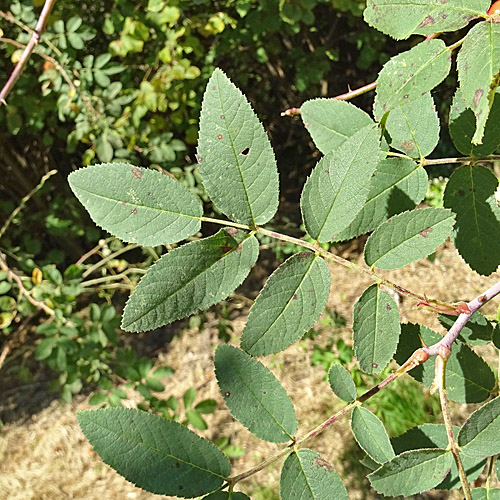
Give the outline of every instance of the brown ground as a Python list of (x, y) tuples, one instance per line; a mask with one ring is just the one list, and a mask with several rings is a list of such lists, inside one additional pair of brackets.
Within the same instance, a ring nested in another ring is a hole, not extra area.
[[(114, 500), (167, 498), (147, 493), (133, 486), (100, 461), (77, 426), (75, 412), (89, 407), (86, 397), (80, 396), (70, 406), (56, 402), (27, 418), (12, 419), (2, 430), (0, 445), (0, 500)], [(223, 435), (231, 438), (231, 442), (247, 450), (245, 457), (233, 461), (233, 475), (258, 463), (278, 449), (277, 445), (262, 442), (233, 420), (224, 406), (213, 375), (213, 350), (219, 341), (213, 322), (200, 333), (188, 329), (170, 344), (168, 352), (160, 356), (158, 363), (172, 366), (176, 371), (175, 375), (165, 381), (165, 395), (181, 397), (186, 389), (193, 386), (199, 389), (197, 399), (214, 398), (220, 402), (218, 410), (207, 418), (209, 430), (199, 433), (210, 439)], [(284, 352), (266, 359), (266, 363), (282, 383), (294, 402), (300, 426), (299, 435), (312, 428), (342, 406), (332, 395), (320, 366), (312, 367), (309, 360), (313, 342), (299, 342)], [(432, 263), (426, 260), (383, 274), (403, 286), (431, 297), (448, 301), (469, 300), (500, 279), (499, 272), (486, 279), (470, 271), (450, 245), (438, 251), (438, 258)], [(351, 499), (372, 499), (377, 497), (344, 468), (346, 463), (344, 449), (352, 443), (347, 418), (343, 418), (309, 445), (335, 466), (347, 485)], [(349, 320), (344, 334), (348, 339), (352, 305), (371, 281), (336, 265), (332, 270), (332, 285), (329, 307)], [(243, 489), (254, 499), (278, 499), (279, 469), (278, 465), (263, 471), (249, 480)], [(402, 299), (400, 304), (402, 320), (422, 323), (442, 331), (433, 313), (416, 309), (413, 301)], [(242, 312), (234, 322), (234, 343), (238, 341), (246, 316)], [(10, 390), (0, 403), (0, 411), (6, 409), (20, 393)], [(457, 493), (432, 492), (425, 498), (461, 498)], [(465, 408), (455, 404), (454, 409), (459, 424), (463, 417)], [(276, 491), (274, 495), (257, 492), (257, 483)], [(493, 315), (499, 302), (488, 304), (482, 312)], [(38, 395), (35, 387), (26, 403), (27, 407)], [(131, 400), (129, 406), (136, 404)]]

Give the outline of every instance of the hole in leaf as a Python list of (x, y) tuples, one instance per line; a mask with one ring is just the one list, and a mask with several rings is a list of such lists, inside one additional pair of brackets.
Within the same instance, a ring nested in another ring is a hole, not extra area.
[(247, 156), (249, 154), (250, 150), (250, 148), (248, 147), (244, 148), (240, 153), (240, 155), (245, 156)]

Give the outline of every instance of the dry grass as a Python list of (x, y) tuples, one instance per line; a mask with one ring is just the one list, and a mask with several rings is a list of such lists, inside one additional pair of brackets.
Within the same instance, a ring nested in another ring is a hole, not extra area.
[[(103, 464), (93, 452), (76, 423), (75, 413), (88, 407), (87, 398), (79, 397), (70, 405), (63, 405), (56, 401), (27, 420), (12, 420), (3, 428), (0, 446), (0, 500), (87, 500), (92, 499), (113, 500), (166, 498), (150, 494), (136, 488)], [(209, 429), (201, 434), (210, 439), (225, 435), (248, 452), (244, 457), (233, 461), (233, 473), (238, 473), (251, 467), (277, 450), (279, 446), (258, 440), (232, 418), (224, 406), (213, 375), (213, 350), (218, 341), (216, 330), (212, 325), (199, 333), (188, 330), (169, 345), (168, 353), (161, 355), (158, 364), (167, 364), (176, 370), (175, 375), (165, 381), (166, 386), (165, 395), (181, 396), (188, 387), (197, 387), (199, 399), (214, 398), (219, 402), (218, 410), (207, 418)], [(322, 367), (310, 366), (311, 342), (300, 342), (283, 352), (264, 361), (280, 380), (293, 400), (300, 425), (299, 436), (309, 430), (342, 406), (331, 394)], [(499, 279), (498, 273), (486, 279), (471, 272), (451, 247), (443, 247), (434, 263), (422, 261), (385, 275), (403, 286), (435, 298), (452, 301), (470, 299)], [(345, 480), (352, 500), (377, 498), (368, 488), (366, 482), (360, 483), (348, 454), (356, 453), (348, 427), (348, 418), (333, 425), (310, 445), (335, 466)], [(349, 320), (343, 336), (348, 340), (352, 305), (370, 282), (341, 267), (333, 267), (332, 272), (332, 286), (329, 307)], [(400, 305), (403, 321), (419, 322), (442, 331), (433, 313), (413, 308), (415, 304), (404, 298)], [(278, 490), (279, 464), (247, 481), (245, 489), (255, 489), (257, 483)], [(246, 317), (242, 311), (233, 324), (235, 333), (232, 342), (237, 344)], [(433, 492), (426, 498), (459, 498), (458, 494)], [(457, 404), (455, 411), (459, 419), (463, 418), (464, 408)], [(485, 313), (495, 312), (495, 304), (488, 304)], [(9, 402), (4, 400), (0, 405), (5, 409)], [(257, 491), (252, 498), (262, 498)], [(128, 404), (133, 407), (135, 402), (131, 399)], [(267, 496), (266, 500), (278, 497)]]

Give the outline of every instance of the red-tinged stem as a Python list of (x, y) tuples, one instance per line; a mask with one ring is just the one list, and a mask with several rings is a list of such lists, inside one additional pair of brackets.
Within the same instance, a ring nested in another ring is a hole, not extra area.
[(6, 104), (6, 97), (12, 89), (23, 71), (35, 47), (39, 42), (40, 38), (44, 31), (48, 18), (56, 0), (46, 0), (39, 19), (35, 28), (32, 33), (31, 37), (21, 57), (2, 90), (0, 92), (0, 104)]
[(460, 314), (455, 322), (446, 335), (438, 342), (432, 346), (424, 347), (423, 350), (430, 356), (438, 355), (443, 348), (451, 350), (452, 345), (474, 312), (481, 308), (482, 306), (500, 293), (500, 281), (494, 285), (471, 301), (467, 303), (468, 312)]

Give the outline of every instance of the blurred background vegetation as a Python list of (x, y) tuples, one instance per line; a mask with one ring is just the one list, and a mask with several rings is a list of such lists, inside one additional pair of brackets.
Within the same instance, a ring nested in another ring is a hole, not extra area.
[[(202, 415), (215, 411), (214, 400), (195, 401), (196, 394), (190, 389), (180, 401), (155, 397), (164, 387), (160, 380), (173, 372), (167, 367), (153, 368), (150, 353), (172, 336), (168, 329), (144, 344), (118, 334), (120, 310), (134, 285), (163, 250), (126, 245), (99, 230), (69, 190), (66, 179), (71, 170), (95, 163), (121, 161), (161, 170), (173, 176), (206, 201), (196, 168), (197, 126), (204, 87), (213, 69), (220, 66), (246, 95), (265, 125), (276, 153), (281, 182), (281, 200), (278, 223), (297, 233), (300, 222), (296, 207), (304, 180), (319, 157), (299, 119), (281, 118), (280, 113), (311, 98), (337, 95), (375, 80), (380, 67), (397, 51), (402, 51), (412, 42), (395, 43), (367, 26), (362, 19), (364, 0), (105, 0), (101, 2), (57, 0), (46, 31), (17, 84), (8, 97), (8, 106), (0, 106), (0, 359), (0, 391), (37, 380), (50, 381), (50, 386), (67, 401), (81, 391), (92, 391), (91, 404), (120, 406), (128, 394), (115, 386), (119, 380), (142, 396), (142, 408), (202, 429), (207, 428)], [(42, 0), (0, 1), (0, 87), (4, 84), (29, 39), (43, 4)], [(316, 350), (311, 364), (352, 363), (352, 348), (332, 344)], [(224, 304), (217, 311), (219, 337), (227, 342), (231, 334), (230, 305)], [(262, 239), (263, 248), (269, 247), (273, 263), (284, 259), (295, 248), (275, 247)], [(356, 104), (369, 112), (374, 95), (358, 97)], [(204, 313), (191, 318), (188, 327), (201, 329), (206, 318)], [(242, 451), (221, 442), (227, 453), (238, 457)], [(359, 373), (359, 387), (374, 383)], [(394, 429), (401, 433), (411, 419), (402, 414), (403, 428)], [(325, 317), (335, 324), (335, 312)]]

